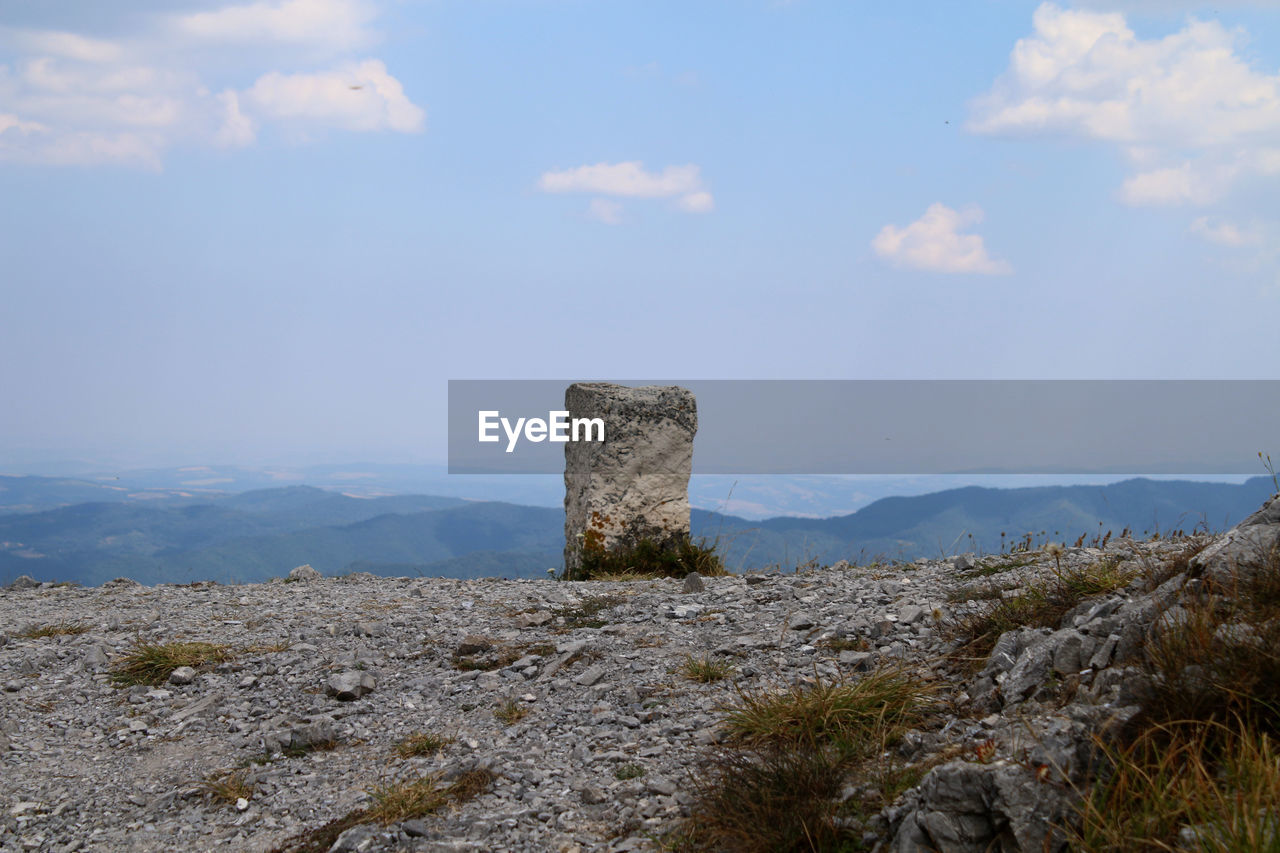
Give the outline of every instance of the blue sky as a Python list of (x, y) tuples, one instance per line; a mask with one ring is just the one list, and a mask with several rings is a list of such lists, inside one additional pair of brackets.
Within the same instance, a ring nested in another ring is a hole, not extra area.
[(447, 378), (1277, 378), (1280, 245), (1280, 15), (1273, 2), (909, 3), (604, 0), (197, 0), (121, 3), (0, 1), (0, 459), (78, 457), (146, 464), (340, 460), (443, 461)]

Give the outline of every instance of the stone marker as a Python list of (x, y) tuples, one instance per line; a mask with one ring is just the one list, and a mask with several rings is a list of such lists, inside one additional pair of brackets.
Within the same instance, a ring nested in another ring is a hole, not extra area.
[(566, 390), (565, 406), (570, 418), (601, 418), (605, 426), (605, 441), (571, 441), (565, 444), (566, 577), (572, 578), (581, 566), (584, 553), (626, 551), (646, 539), (663, 548), (688, 538), (690, 527), (688, 488), (697, 422), (696, 403), (691, 391), (677, 386), (649, 386), (634, 388), (606, 383), (575, 383)]

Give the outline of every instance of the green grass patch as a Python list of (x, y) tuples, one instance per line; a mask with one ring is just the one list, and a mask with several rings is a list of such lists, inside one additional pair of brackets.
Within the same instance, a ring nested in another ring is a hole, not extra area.
[[(741, 694), (737, 703), (725, 710), (726, 746), (713, 753), (693, 779), (694, 802), (687, 817), (669, 833), (664, 842), (674, 851), (741, 851), (745, 853), (770, 853), (774, 851), (860, 851), (865, 822), (877, 809), (918, 779), (921, 771), (893, 764), (891, 747), (910, 728), (927, 718), (936, 688), (899, 669), (881, 669), (853, 682), (815, 683), (781, 691)], [(850, 783), (872, 781), (873, 802), (844, 803), (841, 797)]]
[(621, 781), (625, 781), (642, 777), (647, 774), (646, 768), (638, 763), (628, 763), (620, 766), (614, 772), (615, 778)]
[(862, 754), (883, 744), (886, 738), (894, 740), (906, 729), (922, 721), (936, 688), (897, 668), (883, 668), (852, 682), (821, 682), (780, 692), (744, 693), (726, 715), (724, 725), (730, 740), (739, 744), (793, 746), (834, 745), (847, 752)]
[(690, 680), (701, 683), (712, 683), (723, 679), (732, 674), (734, 668), (731, 663), (708, 656), (696, 657), (692, 655), (686, 655), (679, 669), (680, 673)]
[(685, 535), (664, 543), (658, 543), (650, 539), (642, 539), (631, 548), (607, 550), (601, 545), (584, 544), (580, 565), (571, 572), (566, 571), (565, 580), (582, 580), (665, 577), (683, 578), (692, 571), (704, 576), (718, 576), (728, 574), (715, 547), (702, 541), (695, 542)]

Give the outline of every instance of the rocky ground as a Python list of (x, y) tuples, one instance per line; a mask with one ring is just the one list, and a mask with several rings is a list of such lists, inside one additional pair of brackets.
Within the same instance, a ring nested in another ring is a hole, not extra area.
[[(1036, 792), (1067, 789), (1089, 732), (1126, 713), (1126, 667), (1147, 627), (1172, 600), (1183, 575), (1150, 593), (1141, 571), (1176, 558), (1187, 543), (1112, 541), (1107, 548), (1068, 548), (1057, 563), (1049, 553), (997, 557), (698, 579), (590, 582), (305, 577), (246, 586), (140, 586), (122, 579), (94, 589), (40, 584), (0, 591), (0, 851), (270, 850), (297, 835), (372, 804), (371, 789), (439, 770), (445, 781), (480, 767), (495, 774), (487, 791), (419, 820), (354, 826), (332, 847), (336, 850), (646, 850), (689, 809), (690, 774), (720, 735), (718, 710), (746, 691), (817, 679), (853, 679), (876, 665), (898, 661), (939, 679), (945, 690), (935, 720), (897, 747), (904, 759), (939, 765), (871, 824), (866, 842), (893, 849), (981, 849), (999, 834), (1005, 849), (1036, 849), (1066, 798)], [(1060, 629), (1027, 628), (1007, 633), (977, 674), (958, 666), (945, 627), (1029, 585), (1100, 562), (1134, 571), (1132, 582), (1067, 614)], [(228, 659), (175, 673), (160, 685), (118, 686), (111, 673), (138, 644), (203, 642), (225, 646)], [(683, 672), (689, 658), (732, 665), (728, 677), (703, 684)], [(447, 739), (438, 753), (405, 757), (397, 746), (420, 732)], [(241, 784), (232, 791), (212, 783), (230, 777)]]

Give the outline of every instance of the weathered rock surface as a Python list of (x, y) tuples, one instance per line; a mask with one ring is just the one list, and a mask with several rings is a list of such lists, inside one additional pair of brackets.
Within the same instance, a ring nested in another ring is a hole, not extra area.
[[(909, 733), (897, 748), (905, 760), (936, 765), (874, 823), (879, 850), (1059, 850), (1063, 843), (1051, 826), (1072, 808), (1071, 793), (1088, 771), (1090, 735), (1133, 716), (1143, 691), (1132, 664), (1155, 620), (1175, 618), (1185, 575), (1148, 592), (1141, 581), (1079, 605), (1055, 627), (1005, 633), (976, 677), (956, 673), (943, 626), (987, 606), (967, 595), (981, 569), (981, 582), (1006, 591), (1054, 578), (1051, 559), (1001, 569), (998, 558), (967, 559), (964, 572), (951, 561), (701, 578), (702, 592), (678, 578), (630, 583), (382, 578), (365, 575), (241, 586), (112, 584), (86, 589), (48, 585), (0, 592), (0, 626), (81, 622), (84, 633), (32, 638), (6, 627), (0, 652), (0, 851), (222, 849), (266, 852), (293, 835), (369, 805), (368, 788), (439, 771), (447, 779), (480, 765), (498, 774), (491, 789), (456, 809), (400, 824), (357, 826), (333, 848), (374, 852), (455, 850), (566, 851), (648, 850), (692, 803), (685, 781), (717, 740), (721, 709), (747, 690), (782, 688), (813, 678), (850, 680), (883, 663), (902, 664), (944, 683), (943, 709), (928, 728)], [(224, 644), (235, 652), (230, 660), (157, 687), (117, 687), (106, 667), (138, 642), (200, 641)], [(1168, 559), (1185, 544), (1120, 542), (1068, 551), (1063, 570), (1107, 560), (1136, 569)], [(240, 766), (253, 790), (232, 802), (204, 794), (200, 780)], [(732, 662), (733, 677), (704, 685), (679, 674), (688, 654)], [(417, 731), (453, 738), (436, 754), (402, 758), (396, 744)], [(512, 724), (494, 714), (510, 702), (529, 712)], [(637, 779), (618, 771), (634, 765), (644, 772)]]
[(1233, 578), (1233, 572), (1247, 575), (1252, 567), (1262, 560), (1280, 558), (1280, 493), (1270, 499), (1264, 506), (1203, 551), (1192, 560), (1192, 568), (1201, 571), (1206, 578), (1222, 582), (1230, 582)]
[(565, 566), (569, 576), (580, 566), (584, 550), (614, 551), (632, 547), (644, 539), (663, 546), (689, 534), (688, 482), (691, 472), (694, 435), (698, 426), (694, 394), (677, 386), (649, 386), (634, 388), (606, 383), (575, 383), (566, 390), (565, 407), (571, 418), (601, 418), (605, 423), (605, 441), (566, 442), (565, 486), (566, 534)]
[(313, 568), (310, 564), (305, 564), (296, 567), (289, 572), (288, 580), (297, 582), (302, 581), (311, 581), (319, 579), (322, 577), (321, 573)]

